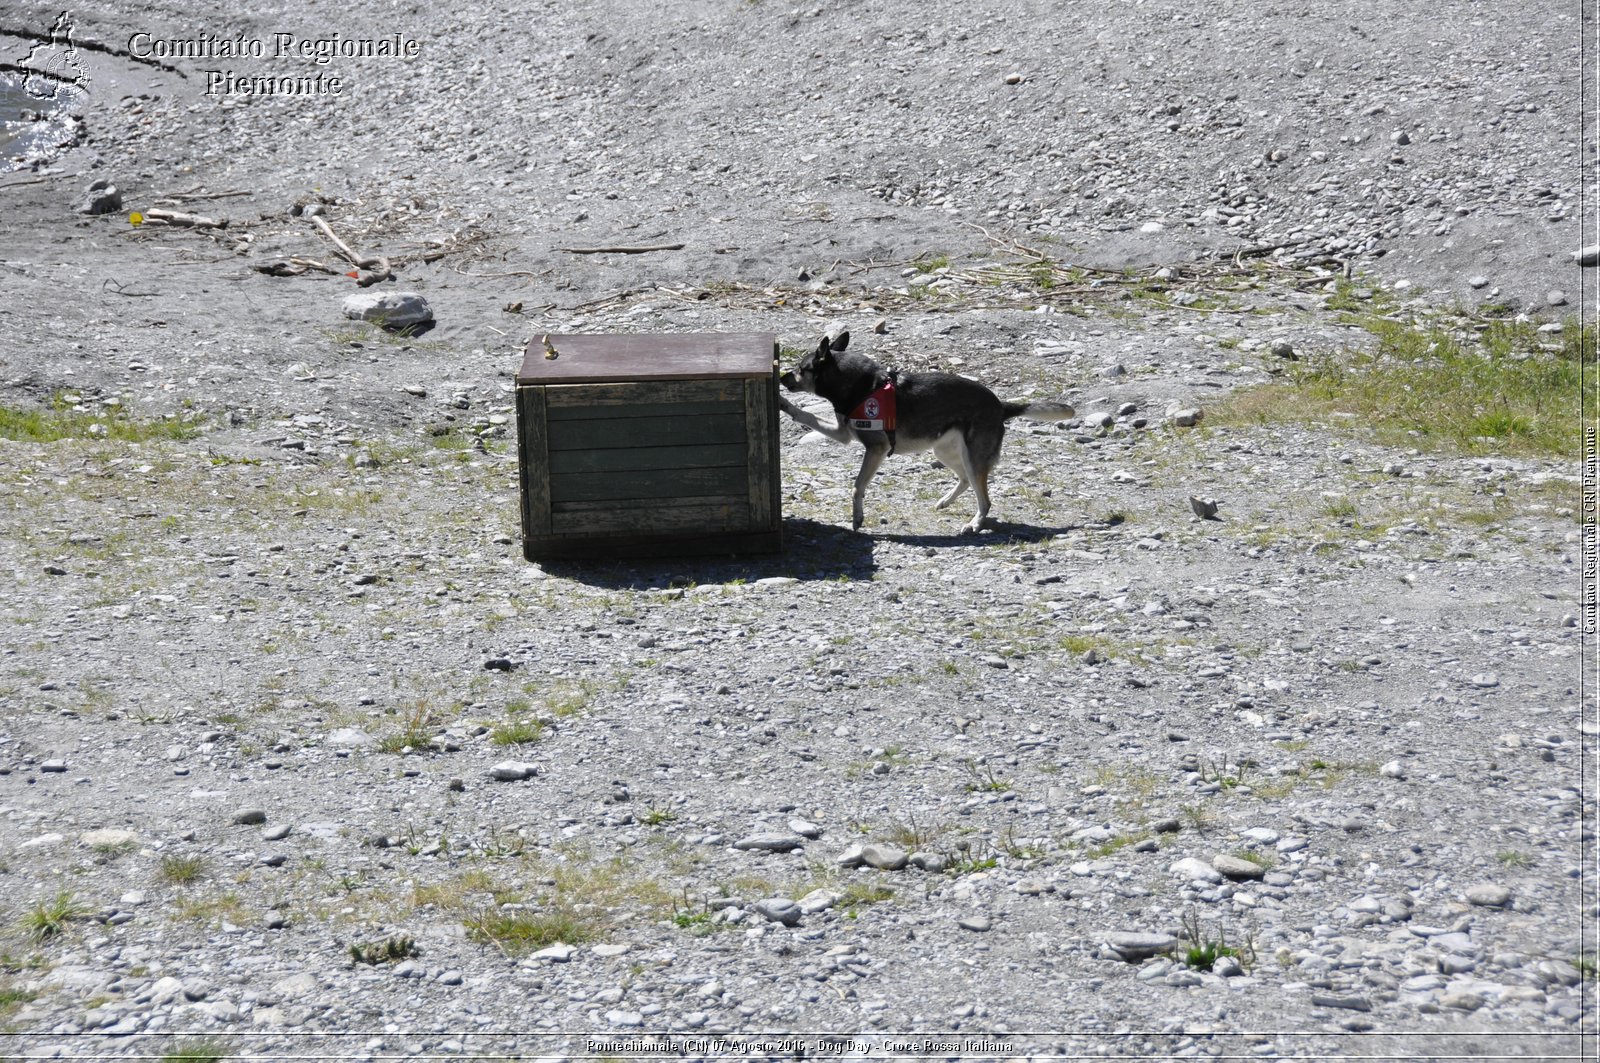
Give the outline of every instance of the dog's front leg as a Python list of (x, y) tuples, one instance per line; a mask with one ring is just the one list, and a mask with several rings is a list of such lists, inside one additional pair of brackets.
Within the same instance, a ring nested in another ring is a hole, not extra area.
[(838, 424), (832, 426), (824, 425), (816, 415), (791, 403), (786, 397), (779, 395), (780, 408), (796, 422), (809, 429), (817, 432), (841, 444), (848, 444), (854, 440), (854, 433), (841, 417)]
[(877, 441), (867, 440), (864, 458), (855, 483), (852, 511), (852, 524), (853, 530), (859, 531), (864, 522), (864, 495), (868, 485), (889, 452), (887, 437), (880, 437)]

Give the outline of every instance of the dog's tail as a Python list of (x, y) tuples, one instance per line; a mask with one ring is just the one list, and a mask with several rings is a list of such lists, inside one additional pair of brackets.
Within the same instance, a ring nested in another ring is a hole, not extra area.
[(1019, 417), (1037, 421), (1054, 422), (1069, 420), (1076, 415), (1075, 408), (1067, 403), (1052, 401), (1029, 402), (1021, 401), (1002, 401), (1004, 420), (1010, 420)]

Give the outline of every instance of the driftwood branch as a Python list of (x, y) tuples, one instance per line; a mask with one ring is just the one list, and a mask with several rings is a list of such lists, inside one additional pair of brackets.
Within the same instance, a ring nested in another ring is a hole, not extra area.
[(230, 222), (225, 218), (218, 219), (205, 216), (157, 208), (152, 208), (143, 212), (144, 221), (168, 224), (173, 226), (199, 228), (226, 228)]
[(255, 194), (250, 190), (241, 189), (219, 192), (201, 192), (199, 186), (186, 192), (174, 192), (162, 197), (162, 201), (174, 203), (211, 200), (245, 196)]
[(126, 284), (109, 279), (105, 279), (102, 285), (102, 290), (127, 297), (156, 297), (160, 294), (156, 292), (128, 291)]
[(324, 219), (319, 216), (313, 216), (311, 220), (333, 243), (343, 257), (359, 269), (373, 270), (365, 276), (358, 278), (359, 287), (368, 287), (388, 279), (392, 274), (388, 258), (378, 255), (360, 256), (336, 235)]
[(565, 247), (557, 249), (564, 252), (581, 255), (600, 254), (641, 254), (682, 249), (686, 246), (683, 242), (670, 244), (643, 246), (608, 246), (587, 248)]

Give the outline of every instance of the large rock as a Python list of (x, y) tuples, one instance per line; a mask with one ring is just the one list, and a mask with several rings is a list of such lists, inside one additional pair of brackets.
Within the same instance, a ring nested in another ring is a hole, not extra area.
[(77, 207), (77, 213), (89, 215), (99, 215), (120, 211), (124, 205), (122, 195), (115, 185), (105, 180), (97, 180), (89, 186), (84, 198)]
[(415, 292), (363, 292), (348, 296), (343, 302), (343, 313), (346, 318), (372, 322), (391, 329), (397, 329), (432, 321), (433, 314), (425, 299)]

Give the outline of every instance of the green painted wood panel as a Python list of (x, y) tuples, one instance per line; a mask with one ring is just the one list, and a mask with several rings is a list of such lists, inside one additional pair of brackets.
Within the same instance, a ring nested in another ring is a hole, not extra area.
[(727, 444), (555, 451), (549, 455), (548, 467), (551, 474), (580, 473), (607, 474), (622, 471), (744, 467), (748, 456), (746, 446), (736, 443)]
[(551, 452), (562, 450), (584, 450), (627, 447), (649, 447), (691, 445), (745, 444), (746, 420), (741, 412), (688, 418), (673, 416), (629, 418), (595, 418), (548, 423), (548, 447)]
[(614, 535), (621, 534), (659, 537), (663, 539), (745, 529), (750, 526), (748, 508), (743, 498), (723, 497), (688, 500), (666, 500), (645, 504), (637, 500), (627, 503), (604, 503), (586, 502), (557, 504), (552, 515), (552, 532), (557, 535)]
[(747, 496), (747, 480), (743, 467), (727, 468), (623, 471), (606, 474), (550, 474), (550, 502), (676, 498), (725, 495)]

